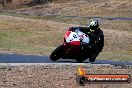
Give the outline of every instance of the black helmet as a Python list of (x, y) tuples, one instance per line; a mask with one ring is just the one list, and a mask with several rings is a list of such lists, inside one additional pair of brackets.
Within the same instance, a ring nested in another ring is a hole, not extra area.
[(89, 25), (90, 29), (92, 30), (96, 30), (99, 26), (98, 20), (91, 20), (90, 24)]

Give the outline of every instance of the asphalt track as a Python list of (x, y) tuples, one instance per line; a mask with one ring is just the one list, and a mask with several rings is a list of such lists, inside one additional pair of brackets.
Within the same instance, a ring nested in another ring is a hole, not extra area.
[[(51, 64), (58, 63), (64, 64), (69, 63), (78, 63), (74, 60), (68, 59), (61, 59), (55, 62), (51, 61), (48, 56), (43, 56), (31, 55), (27, 55), (13, 54), (0, 54), (0, 63), (45, 63), (49, 64), (53, 63)], [(121, 66), (128, 66), (126, 65), (132, 66), (132, 60), (131, 62), (127, 62), (115, 61), (111, 61), (107, 60), (109, 61), (105, 60), (97, 60), (93, 63), (91, 64), (106, 64), (118, 66), (118, 65)], [(83, 63), (85, 64), (90, 63), (88, 60), (85, 60)]]

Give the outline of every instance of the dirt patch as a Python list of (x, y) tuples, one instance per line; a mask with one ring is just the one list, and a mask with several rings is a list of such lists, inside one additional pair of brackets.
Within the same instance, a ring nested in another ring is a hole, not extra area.
[[(124, 88), (131, 88), (132, 86), (132, 82), (128, 84), (85, 84), (87, 85), (80, 87), (82, 86), (77, 85), (77, 84), (75, 80), (77, 72), (77, 70), (78, 66), (66, 65), (34, 65), (28, 66), (24, 65), (26, 66), (1, 66), (0, 71), (0, 87), (5, 88), (41, 88), (77, 88), (92, 88), (90, 87), (97, 88), (119, 88), (117, 87)], [(113, 66), (105, 65), (89, 65), (91, 64), (87, 65), (84, 67), (88, 69), (87, 70), (88, 74), (132, 74), (132, 68), (130, 67)]]

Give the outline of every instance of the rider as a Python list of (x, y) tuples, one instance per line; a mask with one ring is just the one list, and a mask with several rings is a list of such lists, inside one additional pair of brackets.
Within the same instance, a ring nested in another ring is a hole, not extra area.
[(87, 51), (90, 56), (89, 57), (90, 62), (94, 62), (99, 53), (101, 52), (104, 46), (104, 36), (103, 31), (99, 28), (99, 24), (98, 20), (91, 20), (91, 21), (88, 27), (72, 27), (70, 29), (71, 31), (75, 31), (77, 28), (81, 29), (79, 30), (85, 33), (85, 34), (89, 36), (90, 40), (90, 43), (88, 44), (84, 43), (84, 45), (82, 42), (82, 46), (85, 47), (83, 49)]

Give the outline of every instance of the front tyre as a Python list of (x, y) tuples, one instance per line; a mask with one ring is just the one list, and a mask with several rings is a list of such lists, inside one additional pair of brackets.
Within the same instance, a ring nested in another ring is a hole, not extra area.
[(89, 61), (92, 62), (94, 62), (96, 60), (96, 56), (97, 55), (93, 54), (89, 57)]
[(94, 62), (96, 60), (94, 58), (90, 58), (89, 60), (90, 62)]
[(80, 63), (81, 63), (85, 60), (87, 59), (81, 58), (77, 58), (76, 61)]
[(61, 45), (58, 47), (51, 53), (50, 58), (52, 61), (55, 61), (61, 58), (64, 50), (64, 45)]

